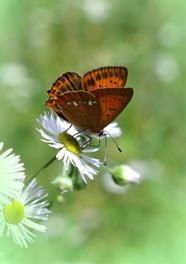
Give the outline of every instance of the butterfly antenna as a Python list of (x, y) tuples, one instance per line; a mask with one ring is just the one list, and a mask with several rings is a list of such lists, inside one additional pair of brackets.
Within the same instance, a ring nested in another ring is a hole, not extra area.
[(105, 139), (105, 149), (104, 160), (104, 164), (106, 167), (107, 159), (107, 139), (106, 134), (104, 135)]
[(122, 151), (119, 147), (117, 143), (113, 137), (112, 138), (111, 134), (106, 131), (103, 132), (106, 132), (108, 134), (115, 144), (117, 148), (119, 151), (119, 152), (123, 152)]

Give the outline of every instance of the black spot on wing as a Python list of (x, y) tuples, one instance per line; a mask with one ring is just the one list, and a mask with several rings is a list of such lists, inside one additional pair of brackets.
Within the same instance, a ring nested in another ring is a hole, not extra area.
[(87, 82), (88, 86), (95, 86), (95, 82), (94, 79), (90, 78), (90, 80), (89, 78)]
[(103, 74), (102, 74), (104, 79), (108, 78), (108, 73), (107, 72), (103, 72)]
[(98, 73), (95, 78), (96, 78), (97, 81), (100, 81), (101, 79), (101, 75)]

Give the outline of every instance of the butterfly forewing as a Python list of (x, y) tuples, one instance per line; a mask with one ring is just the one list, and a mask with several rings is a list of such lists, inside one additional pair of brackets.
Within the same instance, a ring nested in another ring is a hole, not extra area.
[(95, 133), (99, 133), (119, 115), (124, 109), (130, 101), (133, 95), (133, 89), (131, 88), (122, 88), (124, 89), (118, 88), (113, 89), (107, 88), (103, 89), (100, 89), (92, 91), (92, 95), (93, 94), (98, 98), (101, 110), (101, 120), (99, 124), (94, 130)]
[(82, 83), (82, 88), (87, 91), (90, 91), (101, 88), (120, 88), (125, 86), (127, 78), (128, 72), (127, 73), (127, 68), (123, 67), (101, 67), (101, 68), (93, 70), (88, 72), (83, 76)]
[(81, 131), (88, 130), (92, 132), (94, 132), (95, 128), (99, 125), (101, 118), (101, 109), (98, 98), (97, 98), (92, 94), (85, 91), (79, 91), (77, 92), (69, 92), (59, 97), (58, 98), (57, 103), (61, 109), (62, 113), (69, 122), (78, 127)]
[(45, 104), (45, 106), (49, 107), (52, 111), (56, 113), (57, 115), (65, 120), (67, 120), (63, 114), (61, 109), (60, 104), (62, 102), (58, 102), (59, 95), (60, 96), (62, 96), (65, 92), (81, 90), (81, 80), (82, 78), (77, 74), (73, 72), (66, 72), (57, 78), (56, 80), (53, 84), (50, 90), (47, 91), (48, 95), (49, 95), (49, 99)]
[(63, 93), (71, 91), (75, 91), (82, 90), (81, 85), (81, 80), (82, 78), (77, 74), (73, 72), (66, 72), (56, 79), (56, 80), (53, 84), (50, 90), (48, 91), (47, 91), (49, 95), (50, 96), (54, 98), (58, 98), (57, 97), (62, 95)]

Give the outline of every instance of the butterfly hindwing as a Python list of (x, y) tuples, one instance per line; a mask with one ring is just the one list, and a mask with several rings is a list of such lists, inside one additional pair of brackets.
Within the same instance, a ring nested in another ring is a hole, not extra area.
[(123, 67), (102, 67), (88, 72), (83, 76), (82, 81), (82, 88), (87, 91), (91, 91), (96, 89), (105, 88), (120, 88), (125, 86), (128, 74), (127, 68)]
[(96, 128), (96, 132), (98, 133), (102, 130), (116, 118), (124, 109), (130, 101), (133, 95), (133, 89), (131, 88), (122, 88), (124, 89), (118, 88), (114, 89), (106, 88), (104, 89), (100, 89), (92, 91), (92, 95), (93, 94), (98, 98), (101, 109), (101, 120), (100, 124)]
[(57, 99), (53, 99), (52, 96), (50, 99), (45, 102), (45, 106), (47, 106), (49, 108), (57, 115), (61, 118), (67, 121), (68, 121), (64, 115), (63, 114), (61, 108), (59, 104), (57, 104)]
[(75, 92), (70, 92), (66, 93), (61, 96), (60, 95), (56, 101), (56, 103), (60, 109), (61, 109), (62, 113), (68, 121), (82, 130), (89, 130), (93, 132), (92, 130), (99, 125), (101, 118), (101, 111), (98, 99), (92, 94), (88, 92), (84, 91), (79, 91)]

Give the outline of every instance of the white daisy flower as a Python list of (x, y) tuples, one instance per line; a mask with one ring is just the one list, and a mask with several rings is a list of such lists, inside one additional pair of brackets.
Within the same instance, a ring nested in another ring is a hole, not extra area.
[(113, 122), (111, 123), (104, 128), (104, 130), (107, 134), (108, 133), (109, 136), (114, 137), (118, 137), (122, 135), (122, 131), (120, 127), (119, 127), (117, 122)]
[(3, 233), (6, 232), (8, 237), (11, 236), (16, 244), (18, 244), (22, 247), (28, 247), (26, 242), (32, 243), (35, 241), (31, 238), (37, 236), (32, 233), (28, 228), (42, 232), (45, 232), (46, 227), (35, 222), (30, 219), (47, 220), (50, 212), (46, 207), (50, 204), (45, 201), (40, 201), (48, 195), (40, 186), (36, 187), (37, 182), (34, 178), (27, 187), (14, 198), (12, 200), (10, 197), (8, 202), (0, 203), (0, 236), (3, 236)]
[(111, 123), (105, 127), (103, 131), (101, 133), (97, 134), (92, 134), (92, 136), (94, 136), (96, 138), (102, 139), (106, 136), (112, 137), (112, 138), (121, 136), (122, 132), (121, 128), (119, 127), (117, 122), (113, 122)]
[[(13, 197), (18, 194), (23, 187), (24, 186), (23, 181), (25, 178), (24, 168), (24, 164), (23, 163), (19, 163), (20, 161), (20, 156), (18, 156), (14, 154), (10, 154), (12, 151), (12, 149), (8, 149), (0, 155), (0, 202), (2, 202), (7, 201), (7, 197)], [(3, 144), (1, 141), (0, 146), (0, 151), (2, 150)]]
[(53, 112), (44, 112), (44, 116), (40, 115), (40, 120), (36, 119), (44, 128), (48, 133), (47, 135), (42, 129), (37, 129), (43, 137), (42, 141), (43, 141), (49, 144), (49, 146), (58, 149), (60, 149), (56, 156), (57, 160), (63, 160), (66, 170), (68, 170), (70, 164), (78, 168), (80, 174), (83, 180), (87, 183), (85, 175), (89, 177), (92, 181), (94, 176), (99, 172), (87, 164), (89, 164), (98, 167), (102, 164), (98, 159), (91, 158), (83, 154), (83, 152), (94, 152), (98, 149), (90, 149), (86, 150), (82, 149), (79, 142), (79, 138), (75, 138), (73, 135), (78, 132), (67, 122), (54, 115)]

